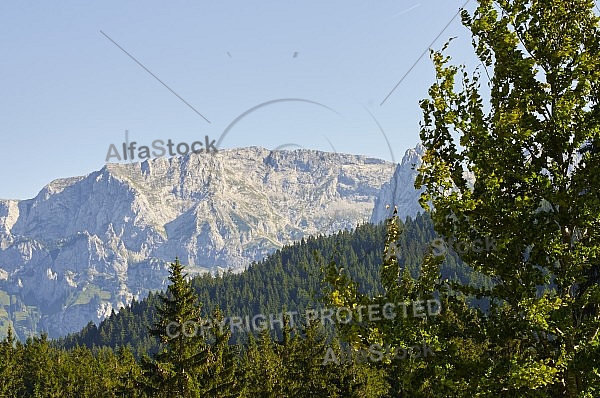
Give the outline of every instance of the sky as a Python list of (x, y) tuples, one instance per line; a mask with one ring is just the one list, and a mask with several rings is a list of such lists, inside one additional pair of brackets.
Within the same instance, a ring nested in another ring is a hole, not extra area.
[[(419, 142), (420, 100), (427, 97), (427, 91), (435, 79), (428, 53), (415, 63), (438, 35), (431, 48), (439, 50), (450, 37), (455, 37), (447, 51), (455, 64), (477, 65), (469, 32), (455, 15), (466, 1), (413, 0), (275, 1), (215, 1), (147, 1), (59, 2), (24, 1), (0, 2), (0, 199), (30, 199), (53, 179), (82, 175), (101, 169), (106, 163), (111, 143), (120, 151), (125, 140), (147, 146), (156, 140), (190, 144), (196, 141), (221, 141), (217, 149), (257, 146), (267, 148), (308, 149), (364, 155), (399, 162), (405, 151)], [(476, 2), (467, 2), (466, 10), (472, 11)], [(410, 69), (409, 73), (390, 96), (392, 90)], [(114, 155), (108, 162), (120, 162)], [(378, 124), (389, 140), (391, 150)]]

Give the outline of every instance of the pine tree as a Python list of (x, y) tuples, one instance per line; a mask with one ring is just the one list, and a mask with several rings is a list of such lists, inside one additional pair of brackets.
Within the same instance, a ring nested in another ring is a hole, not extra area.
[(142, 370), (136, 361), (129, 347), (124, 347), (122, 346), (117, 349), (116, 354), (118, 365), (116, 372), (116, 377), (115, 396), (120, 397), (135, 398), (142, 397), (143, 391), (137, 388), (138, 387), (136, 381), (142, 377)]
[(24, 395), (35, 397), (63, 397), (65, 392), (61, 382), (58, 369), (61, 361), (61, 352), (51, 346), (46, 334), (42, 333), (40, 337), (35, 336), (28, 338), (23, 350), (23, 363)]
[(248, 341), (248, 346), (243, 356), (242, 363), (242, 367), (244, 370), (244, 387), (241, 396), (250, 398), (257, 397), (274, 397), (281, 396), (282, 389), (285, 382), (282, 356), (277, 344), (272, 340), (268, 329), (264, 329), (260, 333), (257, 340), (250, 334)]
[(212, 326), (210, 332), (210, 338), (214, 340), (210, 346), (210, 351), (209, 362), (206, 367), (204, 372), (198, 374), (202, 388), (202, 397), (238, 397), (242, 387), (242, 384), (238, 378), (237, 369), (238, 347), (229, 344), (231, 333), (230, 329), (225, 329), (220, 326), (225, 322), (223, 316), (219, 308), (216, 308), (212, 316)]
[(15, 346), (15, 336), (14, 338), (12, 327), (9, 326), (7, 336), (0, 344), (0, 397), (19, 397), (22, 393), (21, 389), (22, 383), (21, 362), (18, 356), (19, 352)]
[(142, 363), (145, 377), (144, 384), (149, 394), (154, 396), (173, 395), (184, 398), (191, 397), (198, 397), (201, 390), (200, 381), (197, 376), (205, 370), (210, 357), (210, 350), (200, 329), (204, 325), (201, 316), (201, 307), (196, 294), (186, 279), (188, 274), (184, 274), (184, 266), (180, 264), (177, 257), (175, 263), (171, 263), (169, 279), (171, 282), (165, 295), (160, 296), (160, 304), (157, 308), (156, 316), (157, 320), (149, 331), (151, 335), (157, 337), (163, 345), (152, 361), (145, 357)]

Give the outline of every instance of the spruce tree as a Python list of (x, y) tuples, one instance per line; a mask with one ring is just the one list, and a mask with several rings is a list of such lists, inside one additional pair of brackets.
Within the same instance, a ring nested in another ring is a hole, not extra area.
[(220, 327), (224, 324), (224, 317), (218, 307), (213, 313), (211, 322), (210, 335), (211, 340), (209, 361), (203, 372), (197, 375), (201, 384), (202, 392), (201, 396), (206, 397), (224, 398), (231, 397), (238, 397), (242, 388), (242, 383), (237, 372), (237, 361), (239, 350), (237, 345), (230, 345), (231, 331), (227, 328)]
[(18, 356), (19, 352), (15, 346), (15, 339), (12, 328), (9, 325), (7, 337), (0, 343), (0, 397), (17, 397), (21, 395), (22, 377), (21, 361)]
[(166, 294), (160, 296), (160, 303), (156, 309), (156, 321), (148, 333), (156, 337), (162, 342), (160, 350), (151, 361), (145, 357), (142, 362), (145, 377), (144, 384), (149, 394), (153, 396), (171, 396), (175, 395), (183, 398), (199, 396), (201, 390), (200, 381), (197, 375), (202, 372), (206, 367), (210, 357), (210, 350), (201, 332), (203, 324), (201, 317), (201, 307), (195, 292), (186, 278), (183, 266), (176, 257), (175, 263), (171, 263), (169, 279), (171, 283), (168, 288)]

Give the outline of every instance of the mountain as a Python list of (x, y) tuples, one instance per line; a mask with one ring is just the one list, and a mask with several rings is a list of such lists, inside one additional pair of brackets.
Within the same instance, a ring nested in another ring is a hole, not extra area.
[(414, 185), (415, 179), (418, 173), (416, 169), (421, 165), (425, 149), (421, 143), (418, 143), (414, 149), (407, 150), (400, 164), (397, 165), (393, 176), (391, 180), (383, 185), (375, 203), (370, 222), (377, 224), (392, 216), (394, 205), (398, 210), (398, 216), (402, 221), (407, 217), (412, 217), (423, 210), (420, 206), (418, 201), (422, 190), (415, 190)]
[[(391, 164), (382, 160), (355, 155), (326, 153), (312, 150), (274, 151), (253, 147), (220, 151), (216, 154), (190, 154), (183, 157), (160, 158), (127, 164), (108, 164), (100, 170), (84, 176), (55, 180), (42, 189), (34, 199), (20, 201), (0, 200), (0, 332), (11, 322), (22, 339), (28, 332), (46, 330), (52, 338), (77, 330), (89, 322), (102, 320), (114, 310), (146, 296), (148, 292), (166, 287), (167, 263), (178, 256), (191, 274), (228, 269), (239, 270), (285, 245), (309, 236), (353, 227), (373, 217), (376, 203), (384, 204), (382, 186), (392, 185), (397, 176), (409, 175), (407, 155), (391, 176)], [(411, 184), (398, 187), (415, 191)], [(407, 214), (415, 207), (406, 203)]]

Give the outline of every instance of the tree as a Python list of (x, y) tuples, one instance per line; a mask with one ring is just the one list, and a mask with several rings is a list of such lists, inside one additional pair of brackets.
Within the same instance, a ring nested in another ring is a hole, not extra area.
[(280, 355), (277, 345), (272, 339), (267, 328), (260, 332), (258, 341), (257, 342), (253, 334), (249, 334), (247, 349), (243, 354), (242, 367), (244, 370), (244, 386), (241, 397), (274, 397), (280, 395), (282, 389), (285, 382), (283, 371), (283, 359)]
[(65, 396), (64, 387), (61, 382), (61, 378), (64, 374), (60, 368), (64, 362), (64, 353), (56, 349), (51, 346), (46, 333), (42, 333), (40, 337), (34, 336), (28, 338), (23, 348), (23, 352), (22, 363), (24, 386), (23, 396), (40, 397), (61, 397)]
[[(484, 333), (488, 345), (482, 357), (494, 359), (478, 363), (484, 368), (472, 380), (470, 388), (479, 395), (558, 396), (596, 396), (600, 390), (600, 235), (597, 231), (600, 224), (600, 155), (596, 149), (600, 143), (600, 32), (592, 1), (479, 0), (473, 15), (462, 11), (463, 24), (472, 32), (474, 49), (489, 79), (488, 89), (483, 88), (479, 72), (468, 73), (466, 67), (449, 65), (450, 58), (441, 52), (432, 53), (437, 79), (429, 91), (430, 98), (421, 101), (424, 118), (421, 129), (421, 138), (426, 150), (415, 187), (426, 189), (421, 198), (422, 207), (431, 210), (436, 232), (469, 242), (488, 236), (498, 243), (492, 251), (468, 252), (461, 256), (474, 270), (493, 278), (494, 286), (488, 289), (477, 289), (461, 284), (451, 285), (456, 291), (489, 299), (492, 306), (487, 314), (480, 314), (480, 328), (471, 333)], [(475, 178), (472, 185), (467, 177), (469, 173)]]
[(199, 396), (201, 385), (197, 375), (202, 372), (210, 357), (209, 347), (199, 329), (203, 325), (201, 317), (201, 306), (194, 291), (186, 279), (187, 275), (183, 273), (184, 268), (176, 257), (175, 263), (171, 263), (169, 279), (171, 282), (165, 295), (160, 296), (160, 304), (156, 310), (157, 320), (149, 331), (151, 335), (159, 338), (162, 345), (161, 349), (154, 357), (154, 361), (144, 357), (142, 364), (145, 376), (144, 384), (150, 395), (157, 396), (161, 394), (176, 395), (183, 398)]
[(115, 372), (116, 383), (114, 395), (118, 397), (125, 397), (136, 398), (145, 396), (137, 387), (136, 383), (142, 376), (142, 371), (131, 351), (128, 346), (120, 346), (116, 352), (116, 357), (117, 365), (114, 374)]
[(0, 342), (0, 396), (5, 397), (17, 397), (22, 394), (21, 388), (22, 384), (22, 371), (19, 356), (19, 351), (15, 345), (15, 339), (11, 325), (9, 326), (6, 338)]
[(197, 375), (202, 386), (201, 393), (202, 397), (238, 397), (242, 387), (241, 383), (236, 376), (237, 366), (238, 346), (234, 345), (230, 345), (231, 332), (229, 329), (223, 330), (224, 318), (219, 308), (216, 308), (212, 316), (212, 325), (210, 331), (210, 338), (214, 340), (210, 348), (210, 355), (205, 371)]
[[(439, 282), (439, 267), (441, 260), (430, 253), (425, 257), (417, 279), (414, 279), (407, 268), (402, 268), (399, 261), (400, 249), (396, 246), (402, 232), (395, 208), (393, 216), (386, 221), (387, 231), (384, 247), (382, 251), (383, 263), (380, 269), (380, 276), (384, 293), (371, 297), (358, 291), (358, 285), (348, 274), (347, 268), (351, 265), (339, 266), (333, 260), (322, 268), (325, 285), (325, 299), (327, 303), (345, 311), (343, 316), (344, 320), (337, 326), (341, 339), (349, 344), (354, 350), (366, 352), (376, 345), (375, 350), (382, 353), (374, 355), (377, 362), (385, 367), (389, 377), (390, 393), (394, 396), (404, 396), (419, 397), (436, 396), (436, 392), (427, 377), (435, 375), (436, 363), (429, 358), (419, 358), (405, 353), (398, 355), (400, 351), (418, 345), (439, 348), (440, 341), (437, 337), (438, 322), (432, 317), (415, 317), (408, 315), (411, 311), (403, 310), (399, 303), (424, 305), (428, 300), (435, 300), (433, 293)], [(371, 315), (369, 308), (375, 308), (375, 317)], [(352, 309), (351, 313), (344, 309)], [(391, 313), (384, 308), (391, 309)]]

